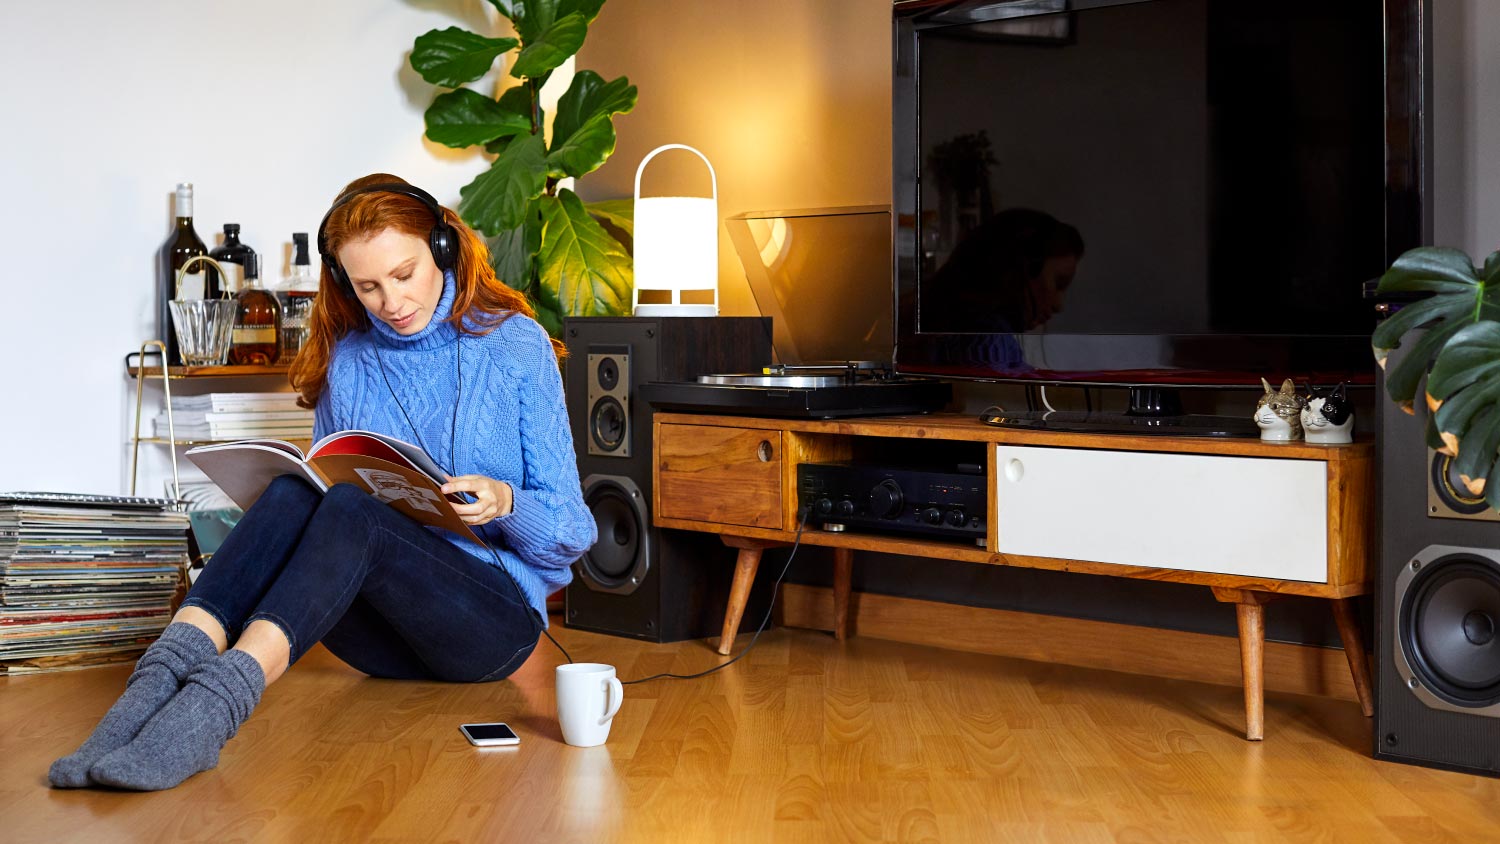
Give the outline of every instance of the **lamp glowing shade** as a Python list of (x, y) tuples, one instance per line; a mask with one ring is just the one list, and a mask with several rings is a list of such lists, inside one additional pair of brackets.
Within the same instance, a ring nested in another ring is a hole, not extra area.
[[(718, 243), (717, 186), (713, 168), (700, 151), (684, 145), (670, 144), (655, 149), (643, 159), (636, 173), (634, 207), (634, 274), (633, 313), (638, 316), (717, 316)], [(709, 169), (713, 193), (710, 197), (640, 197), (641, 176), (647, 164), (658, 154), (669, 149), (683, 149), (698, 155)]]

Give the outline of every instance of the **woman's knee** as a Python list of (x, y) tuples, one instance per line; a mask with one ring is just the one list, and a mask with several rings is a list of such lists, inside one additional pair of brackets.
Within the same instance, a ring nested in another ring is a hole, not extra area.
[(320, 506), (320, 512), (328, 512), (349, 515), (363, 512), (374, 501), (365, 491), (350, 483), (338, 483), (328, 489)]
[(294, 475), (282, 475), (272, 480), (256, 502), (256, 506), (300, 508), (310, 510), (318, 505), (319, 494), (308, 482)]

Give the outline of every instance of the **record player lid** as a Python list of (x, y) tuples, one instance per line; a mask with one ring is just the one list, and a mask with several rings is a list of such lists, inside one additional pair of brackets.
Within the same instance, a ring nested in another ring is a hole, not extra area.
[(890, 209), (887, 204), (741, 213), (726, 218), (726, 226), (762, 315), (773, 317), (773, 348), (780, 364), (799, 365), (851, 360), (871, 360), (889, 367), (893, 359), (893, 294)]

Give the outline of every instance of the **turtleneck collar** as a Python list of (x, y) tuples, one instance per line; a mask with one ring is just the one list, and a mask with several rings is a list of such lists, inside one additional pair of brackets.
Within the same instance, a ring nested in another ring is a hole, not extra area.
[(456, 294), (456, 281), (452, 271), (445, 271), (443, 292), (428, 323), (421, 331), (411, 335), (402, 335), (372, 314), (368, 314), (373, 332), (380, 343), (388, 347), (416, 349), (427, 349), (443, 347), (457, 339), (458, 332), (455, 326), (448, 322)]

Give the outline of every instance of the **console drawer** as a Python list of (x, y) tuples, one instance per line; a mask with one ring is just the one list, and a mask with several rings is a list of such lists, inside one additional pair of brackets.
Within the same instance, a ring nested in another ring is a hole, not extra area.
[(996, 551), (1007, 554), (1322, 583), (1328, 578), (1327, 505), (1328, 500), (1327, 463), (1319, 460), (1221, 456), (999, 445), (995, 451)]
[(765, 528), (782, 528), (782, 434), (780, 430), (663, 423), (657, 426), (656, 470), (657, 516), (666, 518)]

